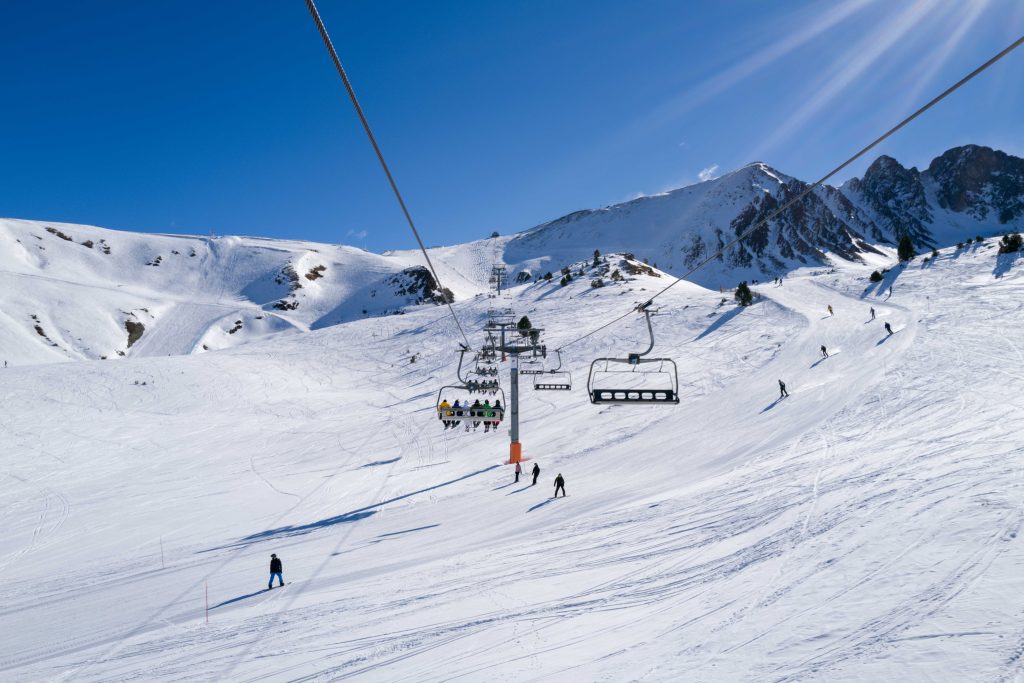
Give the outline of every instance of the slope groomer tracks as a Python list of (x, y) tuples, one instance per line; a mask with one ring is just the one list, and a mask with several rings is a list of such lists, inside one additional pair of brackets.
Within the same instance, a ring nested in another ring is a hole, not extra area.
[[(82, 676), (92, 667), (102, 663), (117, 655), (127, 644), (129, 640), (146, 632), (161, 628), (168, 623), (164, 616), (171, 608), (179, 605), (186, 596), (190, 596), (206, 582), (239, 558), (242, 552), (247, 548), (247, 544), (242, 543), (230, 547), (225, 557), (203, 576), (191, 584), (174, 598), (153, 612), (139, 624), (113, 636), (101, 636), (98, 641), (76, 643), (68, 650), (49, 651), (40, 658), (16, 662), (14, 666), (22, 665), (54, 656), (61, 653), (79, 651), (100, 645), (110, 643), (110, 647), (100, 655), (68, 670), (65, 678), (73, 678)], [(286, 516), (293, 513), (305, 500), (330, 483), (345, 467), (342, 463), (331, 476), (324, 479), (311, 491), (289, 508), (281, 513), (274, 524), (280, 524)], [(340, 547), (356, 525), (351, 525), (349, 530), (337, 547)], [(376, 435), (371, 431), (363, 445), (365, 446)], [(385, 426), (392, 428), (393, 418), (389, 415)], [(187, 622), (194, 621), (195, 617), (187, 616), (180, 621)], [(302, 591), (292, 591), (292, 601)], [(315, 579), (315, 575), (305, 580), (309, 582)], [(398, 443), (404, 446), (405, 442), (399, 439)], [(317, 573), (324, 567), (323, 563)]]

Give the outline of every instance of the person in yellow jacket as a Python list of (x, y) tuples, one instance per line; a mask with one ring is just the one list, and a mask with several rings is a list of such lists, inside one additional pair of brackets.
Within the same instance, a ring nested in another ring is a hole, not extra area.
[(446, 417), (451, 415), (451, 407), (445, 398), (441, 402), (438, 406), (438, 413), (439, 419), (443, 421), (445, 429), (452, 425), (450, 420), (445, 420)]

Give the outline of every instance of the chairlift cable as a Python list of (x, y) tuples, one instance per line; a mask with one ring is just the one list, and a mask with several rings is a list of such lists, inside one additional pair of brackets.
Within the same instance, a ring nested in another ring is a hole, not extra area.
[(818, 180), (810, 185), (795, 197), (721, 247), (707, 258), (696, 265), (683, 275), (650, 297), (646, 302), (605, 324), (585, 334), (562, 345), (555, 350), (561, 350), (613, 325), (627, 317), (635, 311), (641, 310), (667, 291), (692, 275), (720, 256), (727, 250), (748, 237), (756, 230), (771, 221), (793, 205), (801, 200), (828, 180), (885, 140), (1000, 60), (1024, 42), (1024, 35), (914, 112)]
[(379, 161), (396, 198), (411, 229), (433, 277), (466, 345), (471, 346), (467, 336), (450, 302), (445, 295), (445, 290), (427, 252), (423, 242), (383, 155), (355, 93), (352, 85), (343, 67), (313, 0), (306, 0), (306, 4), (337, 71), (343, 82), (346, 90)]

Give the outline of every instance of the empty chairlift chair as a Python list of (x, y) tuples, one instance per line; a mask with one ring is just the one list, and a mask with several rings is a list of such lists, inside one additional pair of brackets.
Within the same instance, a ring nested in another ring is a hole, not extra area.
[(534, 390), (549, 391), (568, 391), (572, 389), (571, 378), (571, 374), (567, 371), (561, 371), (562, 361), (560, 351), (555, 351), (558, 355), (559, 363), (557, 367), (551, 370), (544, 371), (542, 374), (535, 375), (533, 386)]
[(654, 335), (647, 303), (637, 308), (645, 314), (651, 342), (647, 350), (641, 353), (629, 353), (626, 358), (600, 358), (592, 361), (587, 384), (590, 401), (594, 404), (679, 404), (677, 365), (670, 358), (645, 358), (654, 346)]
[(521, 363), (518, 372), (521, 375), (541, 375), (545, 373), (543, 365), (540, 361), (530, 360), (526, 360)]

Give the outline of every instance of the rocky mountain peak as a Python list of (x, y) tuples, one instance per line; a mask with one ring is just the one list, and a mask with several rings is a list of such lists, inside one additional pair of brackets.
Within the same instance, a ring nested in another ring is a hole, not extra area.
[(953, 148), (932, 161), (927, 172), (936, 187), (936, 200), (941, 207), (957, 213), (967, 213), (979, 219), (987, 219), (992, 215), (1002, 225), (1024, 215), (1024, 160), (984, 146), (967, 145)]

